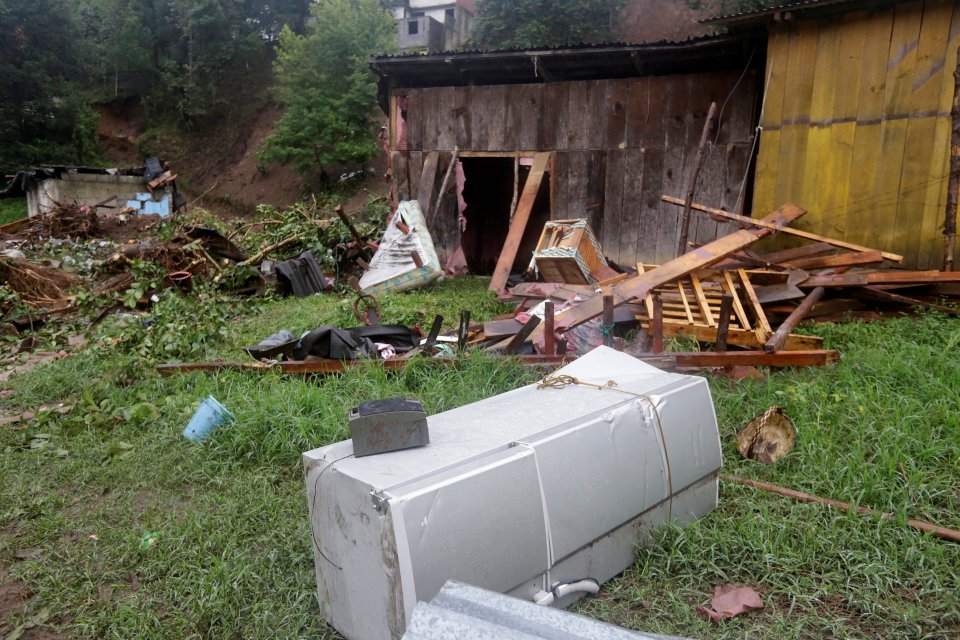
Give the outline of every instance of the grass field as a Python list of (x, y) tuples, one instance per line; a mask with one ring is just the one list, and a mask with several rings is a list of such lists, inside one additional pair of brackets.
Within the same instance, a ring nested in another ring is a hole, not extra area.
[[(145, 354), (108, 345), (114, 330), (105, 325), (83, 351), (13, 378), (2, 408), (6, 415), (64, 399), (78, 404), (69, 414), (43, 413), (26, 425), (0, 426), (0, 594), (20, 594), (0, 600), (0, 639), (20, 628), (26, 637), (139, 638), (336, 638), (318, 617), (300, 452), (346, 437), (346, 409), (362, 400), (395, 395), (419, 396), (432, 414), (532, 382), (537, 375), (510, 362), (470, 354), (455, 367), (437, 368), (420, 360), (396, 375), (365, 367), (337, 377), (305, 379), (231, 373), (159, 378), (148, 365), (163, 359), (162, 342), (153, 342)], [(685, 529), (663, 528), (629, 571), (577, 607), (580, 612), (632, 628), (702, 638), (804, 638), (835, 637), (956, 638), (960, 633), (960, 546), (922, 535), (897, 522), (858, 517), (722, 484), (719, 509)], [(915, 319), (816, 327), (829, 346), (843, 351), (842, 363), (831, 368), (782, 371), (741, 383), (711, 377), (724, 448), (726, 471), (960, 529), (960, 321), (929, 314)], [(210, 330), (196, 357), (227, 356), (281, 328), (299, 331), (324, 323), (352, 325), (350, 301), (328, 295), (299, 300), (281, 300), (246, 308), (226, 333)], [(459, 279), (382, 300), (386, 322), (426, 323), (439, 311), (453, 324), (464, 306), (480, 321), (503, 311), (479, 279)], [(733, 436), (746, 421), (776, 402), (800, 428), (796, 449), (772, 468), (738, 460)], [(695, 606), (708, 603), (714, 586), (728, 582), (754, 586), (768, 608), (715, 627), (695, 615)], [(234, 412), (239, 420), (201, 445), (188, 443), (179, 434), (199, 400), (211, 393)], [(49, 343), (62, 346), (69, 331), (48, 333)], [(196, 328), (212, 322), (206, 310), (191, 319)]]
[(25, 198), (11, 198), (9, 199), (0, 199), (0, 225), (9, 223), (27, 216), (27, 207)]

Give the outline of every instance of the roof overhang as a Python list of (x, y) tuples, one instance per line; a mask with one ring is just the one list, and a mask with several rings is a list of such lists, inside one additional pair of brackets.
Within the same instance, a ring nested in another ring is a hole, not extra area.
[(734, 28), (765, 25), (770, 23), (789, 22), (801, 15), (805, 18), (812, 18), (839, 14), (862, 9), (877, 9), (894, 4), (903, 0), (797, 0), (792, 2), (784, 2), (774, 6), (756, 10), (718, 16), (700, 21), (701, 24), (723, 26)]
[(741, 34), (697, 38), (682, 42), (664, 42), (633, 45), (580, 45), (571, 47), (482, 52), (447, 52), (438, 54), (379, 57), (371, 61), (370, 67), (380, 78), (381, 88), (400, 88), (533, 83), (635, 77), (743, 67), (753, 47), (764, 44)]

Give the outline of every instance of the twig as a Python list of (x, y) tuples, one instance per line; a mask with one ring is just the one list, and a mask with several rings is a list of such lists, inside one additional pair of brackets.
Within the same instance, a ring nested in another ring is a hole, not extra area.
[[(823, 504), (845, 512), (854, 511), (862, 515), (873, 515), (885, 520), (895, 520), (895, 514), (882, 512), (864, 507), (856, 507), (850, 504), (801, 492), (771, 484), (735, 476), (729, 476), (722, 473), (721, 478), (727, 481), (773, 493), (803, 502)], [(938, 526), (924, 521), (909, 519), (906, 522), (908, 526), (954, 542), (960, 542), (960, 531)]]

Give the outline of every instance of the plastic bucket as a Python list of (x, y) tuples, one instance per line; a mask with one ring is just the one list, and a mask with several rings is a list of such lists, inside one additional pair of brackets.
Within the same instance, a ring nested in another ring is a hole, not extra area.
[(201, 403), (191, 418), (182, 435), (189, 440), (197, 442), (205, 439), (218, 427), (236, 420), (235, 416), (212, 396), (208, 396)]

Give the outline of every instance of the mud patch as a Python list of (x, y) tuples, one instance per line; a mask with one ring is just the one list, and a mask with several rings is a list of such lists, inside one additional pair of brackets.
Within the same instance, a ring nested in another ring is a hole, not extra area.
[(4, 568), (0, 567), (0, 638), (6, 638), (16, 631), (20, 630), (19, 640), (52, 640), (65, 637), (53, 629), (45, 625), (46, 614), (30, 611), (30, 590), (26, 584), (12, 579)]

